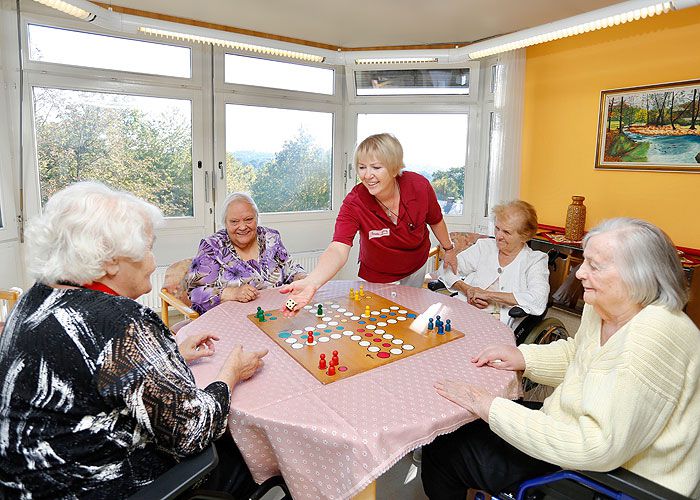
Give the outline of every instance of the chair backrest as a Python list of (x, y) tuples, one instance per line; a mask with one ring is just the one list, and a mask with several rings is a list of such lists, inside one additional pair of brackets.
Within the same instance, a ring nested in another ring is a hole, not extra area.
[(170, 265), (166, 270), (162, 288), (169, 292), (188, 306), (191, 306), (191, 302), (189, 298), (184, 280), (187, 273), (191, 265), (192, 259), (188, 258), (176, 262)]
[(17, 301), (22, 293), (22, 289), (15, 287), (5, 290), (0, 288), (0, 322), (4, 322)]

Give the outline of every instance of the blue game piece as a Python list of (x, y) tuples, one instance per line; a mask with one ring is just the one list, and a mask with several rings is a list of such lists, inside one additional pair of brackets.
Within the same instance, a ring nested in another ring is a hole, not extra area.
[(447, 319), (446, 322), (444, 329), (446, 332), (450, 332), (451, 330), (451, 320), (449, 319)]
[(444, 334), (444, 330), (443, 325), (439, 325), (437, 328), (437, 334), (442, 335)]
[(434, 326), (433, 322), (433, 318), (429, 318), (427, 327), (429, 331), (430, 330), (433, 330)]

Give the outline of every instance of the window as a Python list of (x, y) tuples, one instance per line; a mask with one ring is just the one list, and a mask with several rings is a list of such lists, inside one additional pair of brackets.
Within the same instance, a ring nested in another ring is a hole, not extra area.
[(82, 180), (98, 180), (112, 187), (129, 191), (156, 205), (169, 217), (193, 216), (192, 131), (191, 100), (136, 96), (41, 87), (33, 87), (35, 133), (40, 190), (42, 204), (54, 193), (71, 183)]
[(448, 215), (463, 215), (465, 166), (467, 151), (468, 125), (468, 115), (463, 113), (452, 114), (358, 114), (357, 123), (357, 137), (359, 142), (369, 135), (384, 132), (389, 132), (395, 135), (401, 143), (404, 150), (404, 162), (407, 169), (421, 174), (430, 180), (444, 213)]
[(400, 69), (355, 71), (356, 95), (361, 96), (400, 95), (469, 95), (470, 68), (458, 68), (452, 69), (446, 68), (444, 69)]
[(256, 201), (261, 212), (331, 211), (332, 152), (333, 148), (333, 113), (235, 104), (226, 104), (226, 134), (227, 192), (238, 191), (248, 191)]
[(225, 82), (229, 83), (305, 92), (333, 95), (334, 91), (334, 70), (330, 69), (249, 57), (231, 54), (225, 54)]
[(37, 25), (28, 24), (29, 58), (33, 61), (37, 61), (95, 68), (186, 78), (191, 78), (190, 48), (95, 34)]

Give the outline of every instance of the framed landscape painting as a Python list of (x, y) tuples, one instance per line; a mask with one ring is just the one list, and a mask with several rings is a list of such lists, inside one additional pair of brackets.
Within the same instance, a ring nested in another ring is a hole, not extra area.
[(688, 81), (622, 89), (601, 91), (595, 169), (651, 170), (658, 171), (700, 172), (700, 80)]

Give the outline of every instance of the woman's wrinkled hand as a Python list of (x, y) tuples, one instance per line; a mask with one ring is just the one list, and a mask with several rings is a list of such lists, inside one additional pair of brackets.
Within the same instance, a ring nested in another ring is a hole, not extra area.
[(235, 301), (244, 303), (252, 301), (258, 298), (260, 293), (257, 289), (249, 284), (244, 284), (237, 287), (227, 287), (222, 293), (222, 301)]
[(495, 344), (485, 348), (481, 352), (471, 359), (472, 363), (475, 363), (477, 367), (488, 366), (502, 370), (519, 371), (525, 370), (525, 360), (521, 351), (515, 346), (504, 344)]
[(462, 381), (446, 380), (435, 382), (434, 386), (438, 394), (455, 403), (465, 409), (477, 415), (487, 422), (491, 404), (495, 397), (483, 389)]
[(218, 378), (228, 384), (231, 389), (239, 382), (246, 380), (253, 376), (256, 371), (262, 367), (264, 363), (262, 358), (267, 354), (268, 350), (252, 351), (244, 351), (242, 346), (238, 345), (233, 348), (223, 365), (219, 373)]
[(206, 333), (202, 333), (186, 337), (178, 346), (178, 350), (186, 362), (189, 363), (195, 360), (213, 355), (215, 351), (214, 342), (219, 340), (219, 337)]

